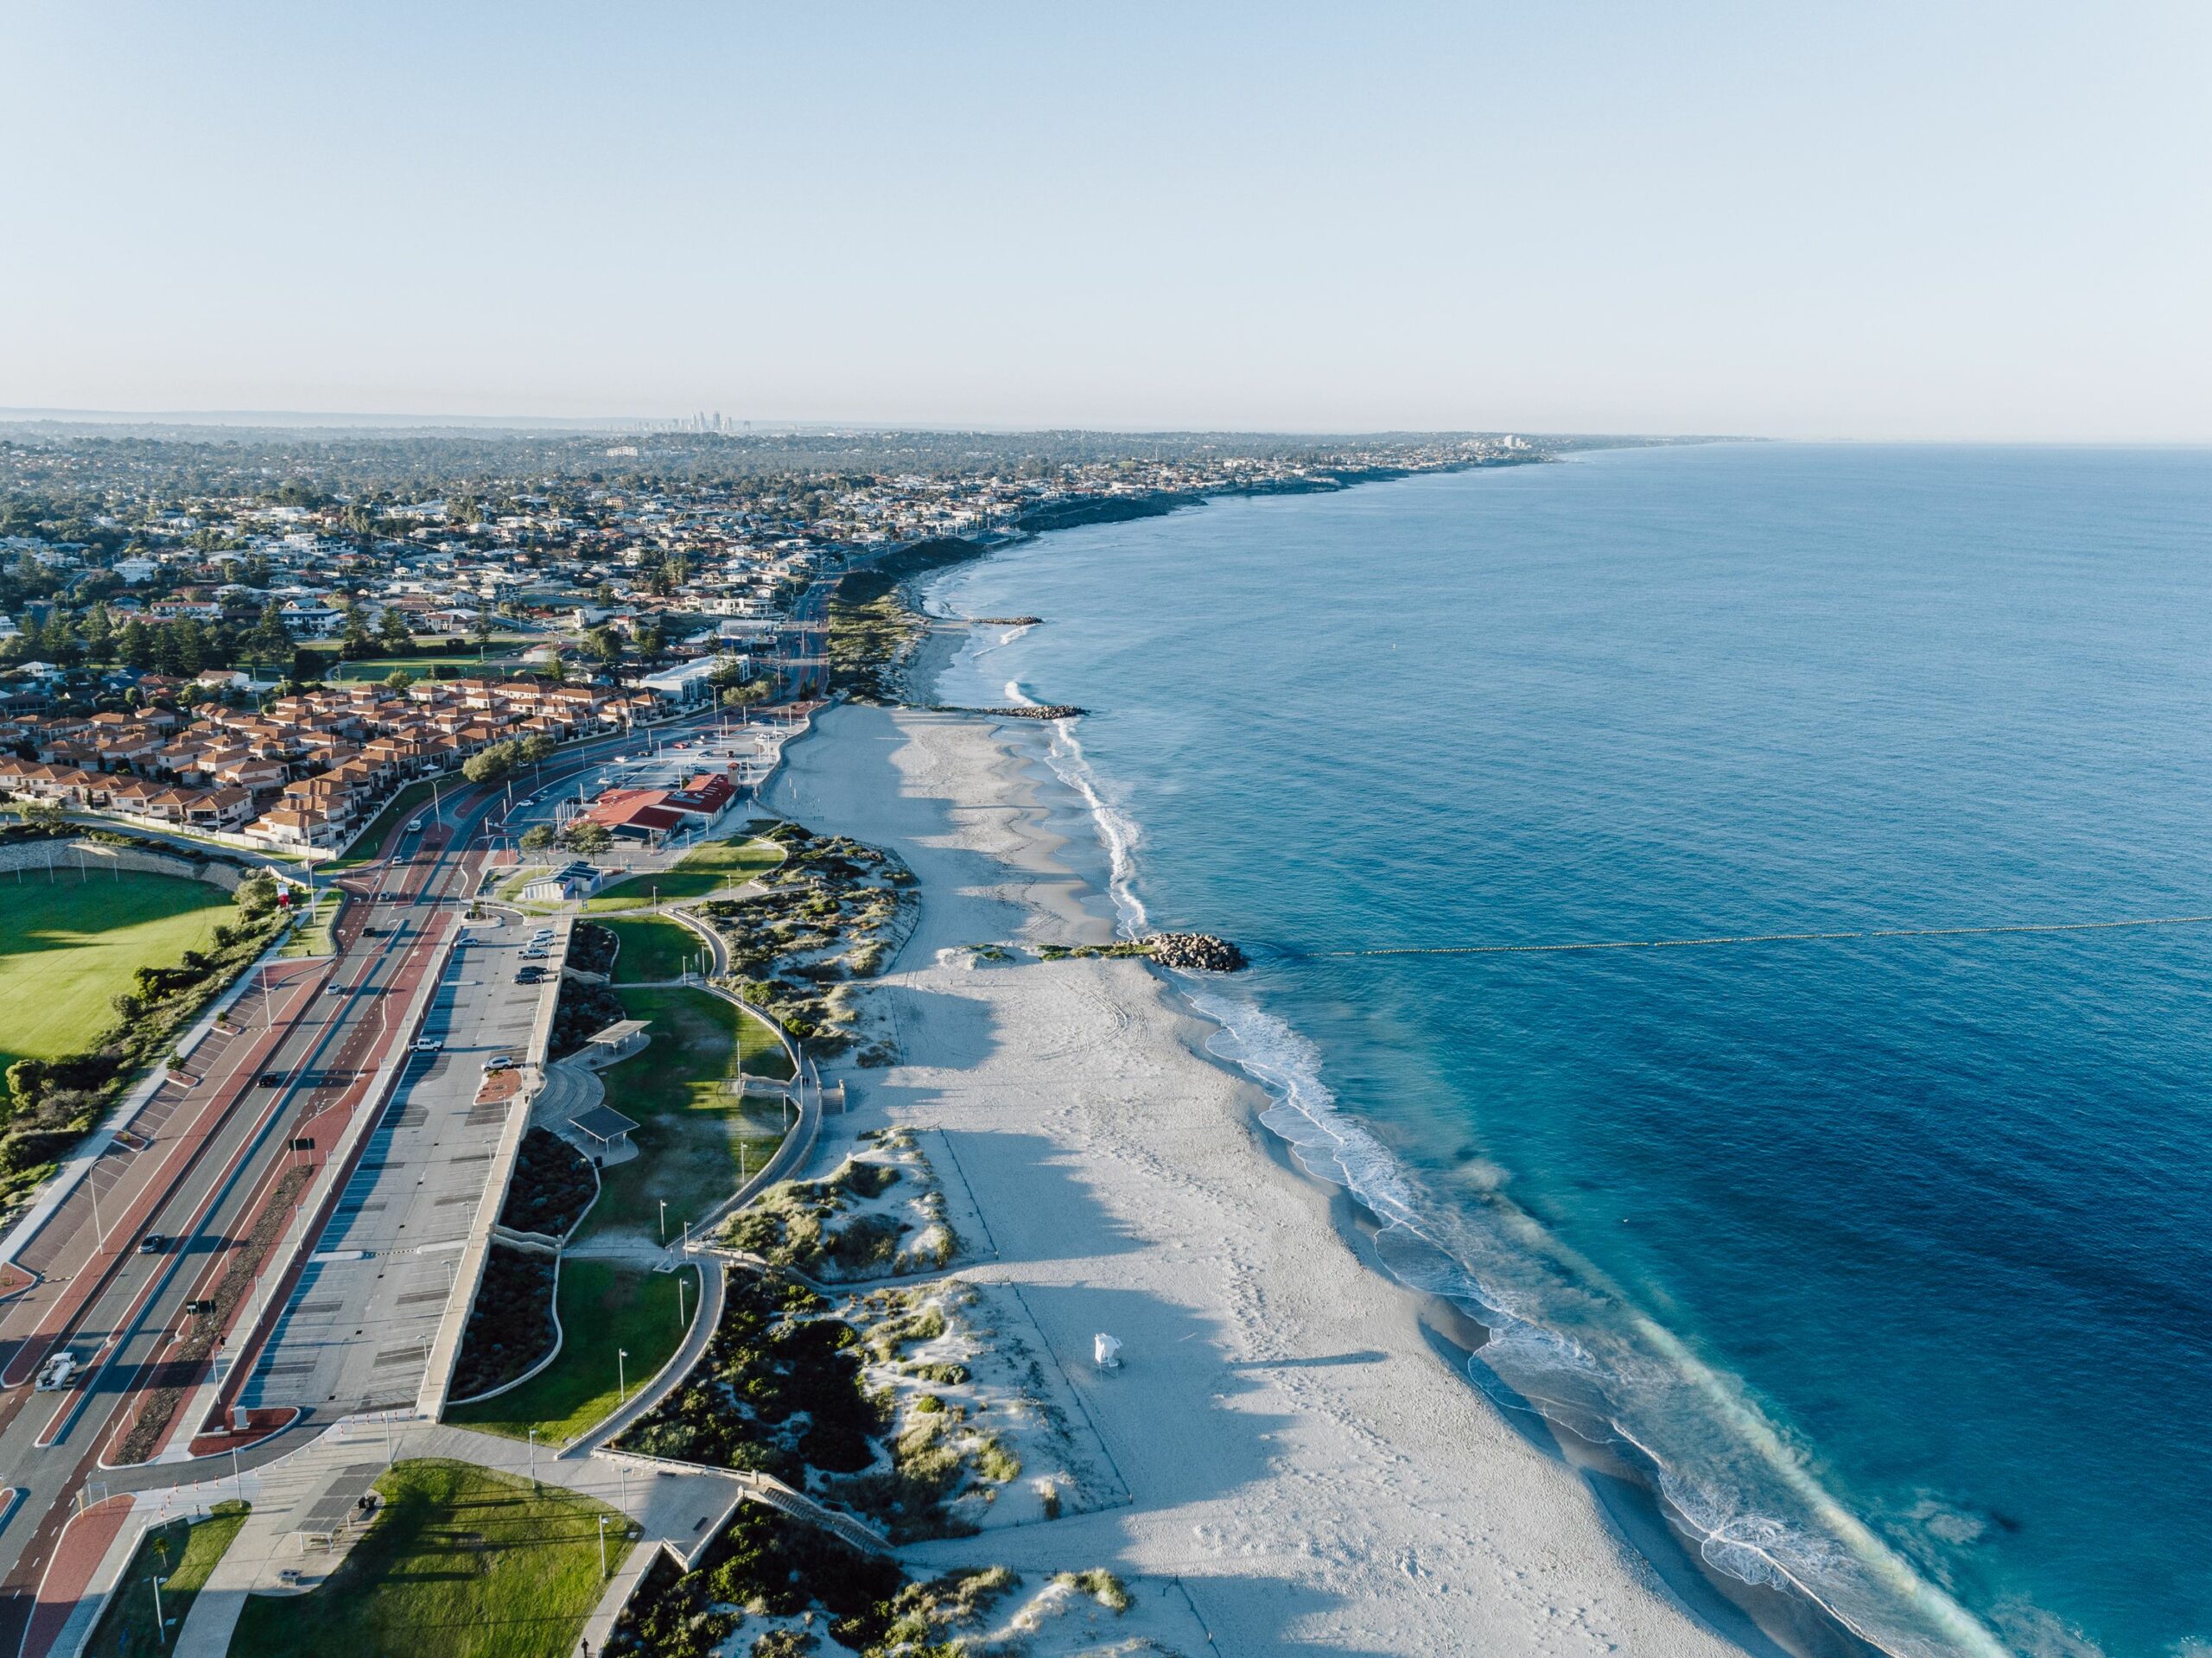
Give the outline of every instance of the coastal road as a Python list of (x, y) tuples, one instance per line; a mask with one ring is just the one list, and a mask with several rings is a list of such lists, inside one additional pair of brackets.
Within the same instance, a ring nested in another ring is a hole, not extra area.
[[(207, 1368), (175, 1352), (187, 1329), (186, 1301), (210, 1296), (294, 1154), (287, 1147), (302, 1124), (363, 1103), (371, 1076), (405, 1037), (397, 1018), (453, 919), (437, 907), (462, 879), (468, 861), (455, 851), (392, 873), (407, 902), (364, 904), (341, 932), (341, 954), (301, 985), (285, 1021), (247, 1048), (251, 1062), (230, 1067), (228, 1084), (202, 1114), (198, 1138), (174, 1147), (148, 1189), (76, 1268), (66, 1299), (10, 1361), (0, 1463), (28, 1495), (0, 1542), (0, 1652), (10, 1650), (60, 1528), (81, 1493), (118, 1484), (100, 1466), (146, 1403), (167, 1389), (190, 1396)], [(48, 1351), (65, 1349), (88, 1363), (88, 1374), (73, 1388), (41, 1394), (22, 1384)], [(137, 1240), (149, 1231), (175, 1240), (157, 1253), (141, 1254)], [(188, 1436), (197, 1424), (178, 1419), (173, 1431)], [(251, 1318), (256, 1297), (247, 1297), (240, 1315)]]
[[(173, 1463), (109, 1471), (101, 1464), (155, 1394), (176, 1389), (197, 1408), (207, 1367), (177, 1356), (186, 1301), (208, 1295), (291, 1161), (289, 1143), (310, 1125), (322, 1158), (351, 1111), (364, 1106), (373, 1075), (410, 1039), (402, 1017), (473, 892), (480, 860), (473, 845), (499, 794), (465, 787), (441, 803), (422, 835), (398, 829), (386, 864), (357, 872), (347, 882), (358, 893), (391, 891), (392, 900), (357, 895), (340, 924), (337, 958), (277, 973), (265, 1004), (240, 1005), (238, 1034), (194, 1063), (200, 1072), (164, 1121), (190, 1122), (194, 1138), (165, 1145), (161, 1128), (134, 1158), (156, 1159), (112, 1178), (126, 1209), (112, 1217), (102, 1191), (103, 1245), (92, 1227), (89, 1193), (83, 1218), (50, 1248), (37, 1300), (8, 1306), (7, 1391), (0, 1396), (0, 1466), (25, 1493), (0, 1527), (0, 1653), (42, 1654), (47, 1617), (32, 1628), (36, 1591), (62, 1527), (81, 1498), (170, 1482), (180, 1471)], [(46, 1353), (65, 1347), (92, 1364), (76, 1387), (52, 1395), (34, 1393), (27, 1381)], [(629, 733), (577, 745), (544, 768), (544, 783), (555, 785), (588, 771), (635, 738)], [(150, 1230), (176, 1240), (159, 1254), (139, 1255), (137, 1240)], [(271, 1268), (268, 1298), (282, 1302), (293, 1274)], [(296, 1439), (289, 1433), (262, 1448), (264, 1458), (283, 1454)], [(199, 1425), (179, 1415), (170, 1441), (180, 1445)], [(245, 1022), (257, 1007), (267, 1026), (256, 1039)], [(239, 1317), (251, 1319), (260, 1296), (249, 1296)]]

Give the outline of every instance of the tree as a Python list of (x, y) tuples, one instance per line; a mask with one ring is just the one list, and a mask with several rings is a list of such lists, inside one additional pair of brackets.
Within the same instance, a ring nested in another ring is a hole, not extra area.
[(569, 677), (569, 670), (565, 660), (556, 650), (548, 658), (540, 670), (542, 676), (548, 683), (558, 685), (565, 683)]
[(551, 847), (555, 839), (554, 832), (549, 826), (540, 823), (524, 831), (519, 838), (518, 845), (521, 850), (527, 852), (537, 851)]
[(264, 605), (255, 627), (248, 636), (247, 645), (254, 660), (268, 664), (282, 663), (292, 656), (295, 641), (283, 619), (281, 607), (272, 599)]
[(60, 802), (24, 798), (18, 800), (14, 809), (26, 828), (50, 835), (60, 833), (67, 826), (67, 809)]
[(125, 666), (142, 671), (150, 669), (153, 664), (153, 639), (151, 631), (141, 619), (131, 617), (116, 636), (116, 653)]
[(558, 838), (570, 849), (585, 855), (593, 855), (606, 850), (612, 844), (613, 835), (604, 826), (582, 818), (571, 822)]
[(276, 880), (267, 870), (257, 870), (242, 880), (234, 894), (235, 902), (242, 916), (250, 922), (257, 920), (265, 916), (276, 906), (280, 896)]
[(719, 696), (721, 706), (735, 708), (747, 707), (767, 700), (772, 690), (772, 682), (765, 677), (723, 687)]
[(365, 613), (358, 598), (350, 595), (344, 604), (340, 654), (346, 660), (359, 660), (371, 654), (371, 638)]
[(480, 607), (476, 612), (469, 631), (470, 639), (480, 647), (487, 644), (493, 636), (491, 613), (488, 607)]
[(115, 632), (105, 603), (96, 603), (92, 607), (84, 626), (84, 639), (87, 661), (96, 665), (113, 660), (115, 651)]
[(512, 742), (499, 742), (489, 746), (467, 759), (462, 767), (464, 777), (472, 783), (491, 783), (501, 781), (515, 770), (518, 760), (518, 745)]
[(394, 606), (386, 605), (378, 626), (378, 644), (387, 656), (402, 656), (412, 653), (413, 637), (404, 613)]
[(538, 765), (554, 753), (557, 746), (556, 740), (544, 734), (534, 734), (521, 740), (516, 746), (516, 759), (518, 765)]
[(207, 654), (206, 630), (197, 619), (187, 617), (168, 626), (162, 632), (175, 637), (178, 676), (188, 678), (199, 673), (207, 664)]
[(392, 691), (404, 694), (416, 682), (418, 677), (408, 670), (397, 668), (385, 677), (382, 682), (385, 688)]
[(620, 635), (611, 627), (602, 625), (589, 630), (585, 640), (594, 654), (603, 665), (611, 669), (620, 661), (624, 647)]

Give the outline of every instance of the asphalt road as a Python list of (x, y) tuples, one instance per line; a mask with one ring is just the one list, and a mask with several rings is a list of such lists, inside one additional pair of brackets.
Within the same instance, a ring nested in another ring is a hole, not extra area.
[[(277, 997), (271, 1030), (257, 1040), (249, 1031), (193, 1057), (198, 1081), (161, 1121), (191, 1120), (198, 1136), (164, 1146), (161, 1134), (111, 1185), (125, 1212), (113, 1216), (104, 1191), (105, 1247), (96, 1242), (88, 1199), (67, 1231), (40, 1240), (48, 1281), (0, 1322), (0, 1353), (14, 1337), (0, 1394), (0, 1482), (27, 1492), (0, 1521), (0, 1655), (16, 1651), (41, 1572), (79, 1498), (170, 1482), (174, 1465), (105, 1471), (99, 1464), (155, 1387), (194, 1384), (201, 1375), (166, 1357), (185, 1324), (184, 1302), (207, 1294), (267, 1192), (296, 1157), (287, 1142), (310, 1128), (324, 1156), (345, 1113), (401, 1038), (401, 1013), (472, 892), (479, 858), (470, 849), (502, 795), (462, 785), (442, 802), (421, 835), (401, 829), (387, 868), (361, 872), (404, 895), (404, 903), (356, 899), (340, 924), (336, 960), (302, 970), (310, 981)], [(592, 769), (638, 740), (626, 734), (582, 743), (545, 766), (537, 786), (554, 785)], [(92, 1367), (77, 1386), (58, 1394), (35, 1394), (27, 1382), (47, 1351), (65, 1346)], [(248, 1464), (283, 1455), (300, 1440), (296, 1431), (242, 1455)], [(161, 1254), (139, 1255), (136, 1240), (151, 1231), (174, 1240)], [(281, 1086), (261, 1087), (261, 1074), (282, 1075)], [(346, 987), (343, 996), (323, 994), (326, 981)], [(349, 1378), (358, 1355), (337, 1361)], [(372, 1371), (376, 1338), (364, 1334)], [(474, 1165), (479, 1189), (489, 1162)]]

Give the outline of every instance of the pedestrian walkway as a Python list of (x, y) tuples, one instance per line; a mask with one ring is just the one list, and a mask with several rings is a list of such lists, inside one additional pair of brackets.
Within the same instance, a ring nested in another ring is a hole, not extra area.
[[(720, 1533), (747, 1491), (726, 1477), (575, 1452), (563, 1456), (500, 1436), (416, 1420), (348, 1419), (281, 1463), (245, 1476), (242, 1486), (254, 1510), (197, 1599), (175, 1648), (180, 1658), (225, 1658), (248, 1594), (305, 1593), (324, 1580), (345, 1557), (345, 1546), (322, 1546), (335, 1516), (394, 1461), (443, 1458), (467, 1462), (591, 1497), (631, 1516), (636, 1544), (611, 1589), (632, 1586), (664, 1544), (688, 1564)], [(208, 1483), (209, 1502), (237, 1494), (227, 1479)]]

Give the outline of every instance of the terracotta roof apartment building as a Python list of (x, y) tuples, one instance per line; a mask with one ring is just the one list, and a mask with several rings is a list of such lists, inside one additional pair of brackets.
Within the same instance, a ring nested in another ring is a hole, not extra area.
[(40, 762), (0, 765), (0, 791), (190, 827), (237, 830), (271, 846), (334, 848), (342, 842), (409, 778), (448, 772), (493, 743), (539, 734), (561, 740), (587, 730), (612, 730), (654, 710), (650, 698), (626, 697), (605, 688), (477, 678), (419, 682), (401, 694), (382, 686), (327, 688), (280, 698), (258, 711), (204, 704), (190, 724), (167, 710), (105, 714), (41, 726), (21, 721), (14, 734), (41, 749)]

